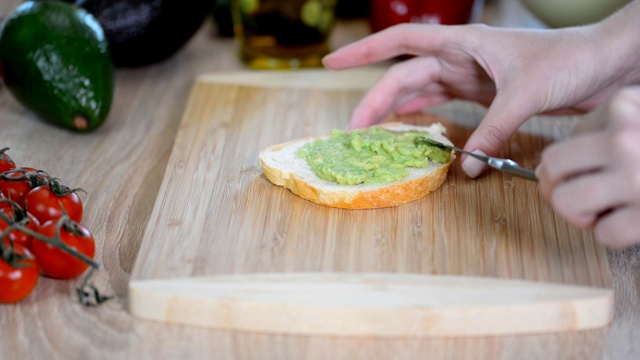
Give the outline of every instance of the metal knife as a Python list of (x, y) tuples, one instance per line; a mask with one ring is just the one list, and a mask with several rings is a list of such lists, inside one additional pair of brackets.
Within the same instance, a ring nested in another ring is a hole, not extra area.
[(484, 156), (470, 152), (464, 150), (455, 146), (442, 143), (426, 137), (420, 137), (419, 139), (440, 147), (452, 150), (469, 155), (485, 163), (494, 169), (532, 181), (538, 181), (534, 171), (523, 168), (513, 160), (486, 156)]

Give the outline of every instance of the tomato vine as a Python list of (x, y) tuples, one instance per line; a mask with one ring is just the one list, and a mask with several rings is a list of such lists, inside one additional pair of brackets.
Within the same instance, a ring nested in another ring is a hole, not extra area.
[(95, 271), (100, 269), (100, 264), (93, 259), (95, 252), (95, 242), (89, 230), (80, 223), (82, 216), (82, 203), (76, 193), (82, 189), (72, 189), (59, 183), (59, 179), (50, 177), (46, 172), (27, 167), (17, 168), (14, 162), (6, 153), (9, 148), (1, 148), (0, 153), (0, 303), (14, 303), (20, 301), (30, 294), (36, 285), (39, 275), (62, 279), (70, 279), (86, 273), (75, 294), (84, 306), (97, 306), (113, 297), (103, 295), (90, 281)]

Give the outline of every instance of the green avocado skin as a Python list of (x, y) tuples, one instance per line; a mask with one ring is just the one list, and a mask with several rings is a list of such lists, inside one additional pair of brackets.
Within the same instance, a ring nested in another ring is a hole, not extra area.
[(59, 126), (82, 132), (93, 130), (103, 124), (110, 110), (114, 88), (114, 70), (110, 57), (108, 43), (102, 29), (93, 16), (84, 10), (70, 4), (59, 2), (48, 2), (26, 1), (17, 8), (6, 20), (0, 33), (0, 64), (3, 70), (5, 84), (10, 91), (21, 103), (44, 119)]

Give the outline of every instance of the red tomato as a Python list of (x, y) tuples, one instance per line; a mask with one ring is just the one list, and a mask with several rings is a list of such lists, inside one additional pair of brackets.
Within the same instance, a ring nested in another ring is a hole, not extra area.
[(474, 6), (474, 0), (459, 0), (437, 1), (411, 0), (371, 0), (370, 5), (370, 15), (369, 19), (371, 30), (376, 32), (391, 26), (402, 23), (418, 23), (456, 25), (469, 23)]
[[(69, 279), (77, 277), (85, 271), (89, 265), (76, 257), (48, 243), (37, 239), (33, 239), (32, 250), (44, 275), (52, 278), (63, 279)], [(75, 250), (93, 260), (95, 253), (95, 242), (93, 237), (87, 228), (80, 224), (74, 224), (75, 229), (70, 229), (67, 225), (61, 227), (60, 234), (61, 241)], [(52, 239), (55, 235), (56, 227), (56, 221), (48, 221), (39, 228), (39, 233)]]
[(34, 257), (28, 250), (23, 247), (18, 245), (13, 248), (14, 254), (25, 256), (26, 258), (16, 260), (17, 267), (12, 266), (11, 262), (7, 262), (4, 258), (0, 257), (0, 303), (15, 303), (20, 301), (29, 295), (37, 284), (39, 273), (38, 265)]
[(13, 160), (5, 153), (9, 148), (2, 148), (4, 149), (0, 149), (0, 173), (2, 173), (8, 170), (14, 169), (16, 166)]
[[(36, 232), (40, 225), (37, 219), (30, 214), (29, 213), (17, 212), (12, 208), (1, 208), (0, 212), (11, 221), (9, 223), (5, 222), (0, 216), (0, 234), (12, 224), (16, 222), (23, 222), (22, 225), (28, 229)], [(4, 245), (9, 246), (11, 239), (14, 245), (20, 245), (30, 250), (32, 242), (32, 237), (18, 229), (16, 229), (9, 232), (7, 237), (4, 240)]]
[(5, 196), (0, 191), (0, 209), (5, 208), (12, 208), (12, 205), (8, 202), (3, 201), (3, 200), (7, 200)]
[(50, 220), (58, 220), (63, 214), (63, 208), (66, 213), (73, 221), (78, 222), (82, 221), (83, 211), (83, 206), (80, 198), (75, 192), (67, 193), (61, 196), (56, 195), (52, 189), (47, 185), (41, 185), (30, 191), (25, 198), (25, 210), (30, 213), (42, 224)]
[[(19, 205), (24, 207), (24, 201), (26, 196), (33, 188), (42, 183), (46, 183), (48, 180), (48, 176), (44, 173), (29, 167), (21, 167), (4, 174), (9, 178), (13, 179), (24, 178), (23, 180), (12, 181), (6, 180), (0, 180), (0, 191), (5, 197), (18, 203)], [(31, 175), (31, 179), (27, 178)]]

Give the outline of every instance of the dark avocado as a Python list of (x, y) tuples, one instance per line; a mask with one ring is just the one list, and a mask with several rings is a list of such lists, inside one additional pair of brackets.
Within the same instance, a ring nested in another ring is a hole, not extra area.
[(77, 0), (76, 5), (81, 6), (94, 15), (103, 28), (110, 45), (110, 49), (114, 65), (118, 67), (133, 67), (146, 65), (162, 61), (177, 52), (192, 36), (200, 27), (206, 17), (210, 12), (212, 0)]
[(212, 15), (212, 19), (217, 27), (217, 32), (220, 37), (232, 37), (234, 33), (232, 17), (231, 8), (231, 0), (213, 0), (213, 6), (211, 10)]
[(5, 84), (10, 91), (21, 103), (44, 119), (57, 125), (78, 131), (90, 131), (101, 125), (106, 118), (112, 102), (114, 83), (113, 67), (110, 57), (107, 40), (98, 22), (86, 11), (64, 2), (48, 2), (26, 1), (9, 15), (0, 31), (0, 65), (3, 69)]
[(338, 0), (335, 9), (335, 13), (336, 17), (344, 19), (350, 19), (365, 18), (368, 16), (370, 4), (370, 0)]

